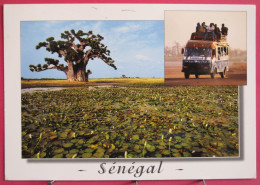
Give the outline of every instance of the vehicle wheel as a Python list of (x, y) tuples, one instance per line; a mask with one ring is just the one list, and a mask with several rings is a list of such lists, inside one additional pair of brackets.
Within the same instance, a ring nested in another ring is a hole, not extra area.
[(212, 79), (216, 78), (215, 77), (216, 72), (217, 74), (217, 69), (215, 68), (213, 73), (210, 74)]
[(185, 73), (185, 79), (189, 79), (190, 74), (189, 73)]
[(197, 74), (195, 74), (196, 79), (200, 78), (199, 77), (199, 75)]
[(223, 72), (220, 73), (221, 77), (221, 78), (225, 78), (226, 74), (226, 67)]

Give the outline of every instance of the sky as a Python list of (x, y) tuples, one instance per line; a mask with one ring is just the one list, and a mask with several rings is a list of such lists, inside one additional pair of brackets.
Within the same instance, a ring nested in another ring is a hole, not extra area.
[(38, 43), (43, 41), (52, 36), (57, 40), (62, 40), (60, 36), (65, 30), (82, 30), (85, 32), (92, 30), (95, 35), (99, 34), (105, 38), (101, 41), (111, 51), (110, 56), (114, 60), (118, 70), (115, 70), (99, 59), (90, 60), (90, 61), (86, 68), (92, 71), (90, 78), (107, 78), (120, 77), (125, 74), (128, 77), (158, 77), (163, 78), (164, 74), (164, 21), (23, 21), (21, 24), (21, 77), (26, 78), (66, 78), (65, 73), (55, 69), (51, 69), (40, 72), (31, 72), (29, 69), (29, 65), (45, 64), (44, 58), (48, 57), (58, 59), (65, 64), (63, 58), (59, 58), (57, 54), (51, 54), (43, 47), (36, 51), (35, 47)]
[(204, 22), (208, 25), (213, 22), (213, 23), (217, 24), (220, 29), (223, 22), (227, 28), (228, 26), (228, 33), (227, 40), (231, 48), (238, 49), (246, 50), (246, 41), (247, 37), (246, 32), (246, 12), (242, 12), (230, 11), (229, 12), (225, 11), (219, 12), (221, 11), (165, 11), (165, 46), (173, 46), (175, 42), (179, 42), (182, 46), (186, 44), (186, 42), (190, 39), (191, 33), (196, 31), (196, 26), (198, 22)]

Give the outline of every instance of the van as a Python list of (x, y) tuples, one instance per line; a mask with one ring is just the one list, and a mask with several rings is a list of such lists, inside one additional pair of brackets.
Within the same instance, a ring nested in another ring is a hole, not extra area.
[(226, 72), (230, 69), (228, 68), (229, 52), (229, 47), (228, 43), (224, 40), (217, 41), (205, 40), (189, 40), (186, 45), (182, 50), (183, 57), (182, 70), (186, 79), (190, 79), (190, 75), (195, 75), (196, 78), (199, 78), (199, 75), (210, 75), (212, 79), (214, 79), (216, 74), (220, 74), (221, 78), (225, 78), (226, 74)]

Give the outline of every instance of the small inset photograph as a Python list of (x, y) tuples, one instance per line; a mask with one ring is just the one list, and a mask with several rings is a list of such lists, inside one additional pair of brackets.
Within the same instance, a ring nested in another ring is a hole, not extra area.
[(247, 85), (247, 31), (246, 12), (226, 11), (165, 11), (165, 84), (170, 86), (183, 85)]

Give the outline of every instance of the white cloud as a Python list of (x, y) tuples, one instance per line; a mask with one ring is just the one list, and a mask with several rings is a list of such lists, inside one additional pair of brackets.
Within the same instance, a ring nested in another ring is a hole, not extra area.
[(125, 24), (121, 26), (114, 29), (114, 31), (120, 33), (124, 33), (135, 32), (140, 30), (144, 28), (143, 27), (140, 23), (129, 23)]
[(121, 27), (119, 27), (115, 29), (115, 32), (119, 32), (124, 33), (129, 31), (131, 29), (129, 27), (125, 26)]
[(139, 54), (135, 56), (137, 57), (136, 58), (140, 60), (146, 61), (150, 60), (150, 58), (146, 56)]

